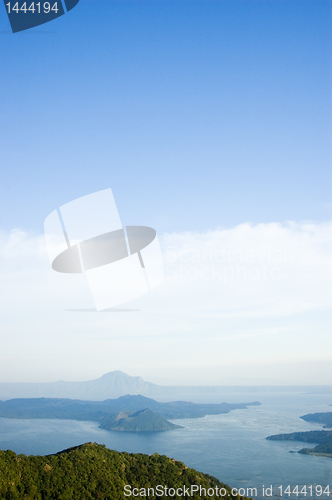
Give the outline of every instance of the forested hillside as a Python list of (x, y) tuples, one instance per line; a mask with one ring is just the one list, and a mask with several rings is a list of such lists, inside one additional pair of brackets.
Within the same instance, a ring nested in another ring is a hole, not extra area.
[[(92, 443), (89, 443), (60, 452), (56, 455), (42, 456), (33, 456), (17, 455), (11, 451), (0, 451), (0, 500), (87, 500), (91, 499), (108, 500), (116, 500), (135, 497), (124, 495), (124, 488), (127, 484), (127, 493), (134, 488), (144, 489), (155, 488), (160, 485), (170, 488), (189, 488), (193, 485), (204, 488), (224, 488), (224, 497), (231, 498), (244, 498), (232, 496), (230, 487), (223, 484), (215, 478), (186, 467), (183, 463), (167, 457), (156, 454), (152, 455), (121, 453), (107, 449), (105, 446)], [(172, 498), (211, 499), (222, 498), (219, 496), (199, 495), (199, 491), (190, 496), (172, 496)], [(154, 496), (150, 494), (147, 498), (152, 500), (158, 498), (170, 498), (170, 496)], [(139, 499), (147, 497), (139, 495)]]

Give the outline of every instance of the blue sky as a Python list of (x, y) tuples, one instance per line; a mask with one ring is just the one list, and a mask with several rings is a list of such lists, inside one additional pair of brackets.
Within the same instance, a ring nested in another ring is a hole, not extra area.
[(331, 3), (323, 1), (157, 1), (122, 2), (81, 0), (78, 6), (65, 16), (43, 26), (14, 35), (10, 33), (4, 8), (1, 12), (1, 163), (0, 228), (8, 230), (17, 227), (40, 232), (46, 215), (56, 207), (75, 198), (111, 186), (124, 223), (147, 223), (161, 231), (203, 230), (229, 226), (248, 221), (253, 223), (292, 220), (329, 220), (331, 212)]
[[(116, 368), (158, 383), (254, 383), (331, 384), (331, 180), (331, 66), (332, 2), (321, 0), (134, 1), (82, 0), (71, 12), (48, 24), (12, 35), (4, 7), (0, 9), (1, 73), (0, 135), (1, 151), (0, 213), (0, 306), (1, 320), (0, 381), (82, 380), (95, 378)], [(123, 225), (148, 225), (158, 230), (165, 263), (165, 280), (154, 292), (129, 303), (127, 307), (141, 310), (136, 314), (71, 314), (66, 309), (94, 307), (85, 282), (52, 271), (47, 257), (43, 232), (44, 219), (55, 209), (73, 199), (111, 187)], [(233, 256), (223, 263), (214, 257), (226, 248)], [(207, 249), (212, 251), (211, 261), (203, 260)], [(218, 268), (221, 278), (209, 278)], [(199, 260), (187, 261), (196, 252)], [(176, 260), (168, 261), (169, 249)]]

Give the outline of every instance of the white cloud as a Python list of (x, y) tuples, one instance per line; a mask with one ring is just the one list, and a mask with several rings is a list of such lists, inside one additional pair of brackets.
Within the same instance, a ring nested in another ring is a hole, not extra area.
[[(206, 374), (211, 367), (211, 383), (222, 383), (215, 378), (224, 377), (225, 364), (221, 365), (221, 352), (228, 365), (235, 367), (240, 378), (250, 366), (255, 367), (255, 378), (269, 378), (267, 365), (294, 362), (305, 370), (306, 362), (325, 363), (321, 383), (326, 383), (326, 361), (330, 359), (332, 243), (332, 223), (290, 223), (248, 224), (202, 233), (173, 233), (160, 236), (165, 264), (165, 281), (151, 293), (127, 304), (123, 308), (140, 309), (140, 312), (116, 313), (99, 313), (67, 312), (68, 309), (88, 309), (94, 307), (84, 276), (56, 273), (52, 271), (47, 255), (44, 237), (17, 230), (0, 234), (0, 293), (1, 327), (0, 380), (12, 373), (11, 379), (22, 380), (22, 376), (13, 376), (13, 359), (20, 363), (19, 373), (42, 374), (47, 378), (92, 378), (112, 369), (121, 369), (132, 374), (156, 373), (165, 378), (170, 368), (174, 377), (183, 377), (184, 366), (187, 379), (197, 380), (198, 368)], [(294, 367), (294, 381), (302, 377)], [(316, 370), (315, 383), (319, 383), (320, 375)]]
[(296, 314), (306, 311), (330, 307), (332, 302), (331, 286), (332, 268), (332, 223), (318, 224), (308, 223), (300, 224), (290, 223), (286, 225), (272, 223), (253, 226), (246, 223), (230, 229), (223, 229), (203, 234), (186, 233), (165, 235), (163, 240), (165, 253), (165, 264), (168, 287), (176, 292), (178, 287), (187, 292), (182, 300), (177, 296), (175, 302), (193, 308), (197, 311), (212, 312), (224, 317), (244, 316), (269, 317)]

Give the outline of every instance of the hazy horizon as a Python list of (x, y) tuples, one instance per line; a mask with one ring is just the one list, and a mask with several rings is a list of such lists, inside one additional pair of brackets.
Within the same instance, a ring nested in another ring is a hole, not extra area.
[(136, 374), (136, 375), (129, 374), (120, 370), (114, 370), (100, 375), (92, 379), (79, 379), (71, 380), (67, 379), (47, 380), (42, 380), (6, 381), (0, 380), (0, 390), (2, 384), (15, 384), (19, 385), (30, 384), (44, 384), (69, 383), (91, 382), (99, 380), (108, 375), (112, 375), (116, 373), (121, 373), (134, 379), (138, 378), (148, 383), (155, 384), (156, 386), (183, 387), (223, 387), (227, 388), (252, 387), (269, 387), (273, 388), (282, 387), (296, 388), (317, 387), (332, 387), (332, 384), (324, 383), (326, 384), (289, 384), (291, 383), (281, 384), (276, 380), (265, 380), (265, 384), (259, 383), (261, 380), (256, 380), (256, 384), (254, 379), (240, 379), (227, 379), (218, 383), (212, 383), (208, 384), (198, 381), (190, 383), (190, 380), (183, 384), (179, 379), (165, 378), (160, 378), (158, 375), (152, 376), (148, 379)]

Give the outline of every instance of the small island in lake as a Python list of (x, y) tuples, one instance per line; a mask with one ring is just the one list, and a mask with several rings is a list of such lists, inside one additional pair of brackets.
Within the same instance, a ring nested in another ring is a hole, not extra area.
[(168, 421), (148, 408), (134, 412), (123, 411), (114, 417), (106, 419), (99, 427), (103, 429), (114, 431), (145, 432), (149, 432), (164, 431), (179, 428), (183, 428), (182, 426), (176, 425)]

